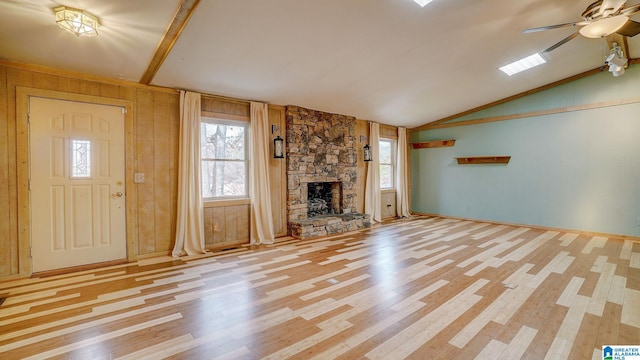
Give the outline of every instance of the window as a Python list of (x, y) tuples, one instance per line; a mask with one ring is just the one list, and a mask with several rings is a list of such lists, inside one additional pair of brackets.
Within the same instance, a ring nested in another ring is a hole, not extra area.
[(240, 121), (233, 121), (203, 117), (201, 124), (201, 150), (202, 172), (202, 198), (223, 198), (246, 197), (248, 193), (248, 149), (249, 123)]
[(394, 144), (395, 144), (393, 140), (385, 139), (381, 139), (379, 142), (379, 156), (380, 178), (380, 189), (387, 189), (394, 188), (394, 161), (395, 157)]
[(91, 178), (91, 141), (87, 140), (81, 140), (71, 139), (71, 178)]

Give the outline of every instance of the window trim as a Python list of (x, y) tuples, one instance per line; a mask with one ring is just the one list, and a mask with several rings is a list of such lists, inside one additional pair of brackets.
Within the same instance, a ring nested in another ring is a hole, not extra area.
[[(396, 181), (395, 177), (396, 167), (396, 158), (397, 144), (397, 140), (392, 138), (380, 137), (378, 147), (378, 162), (379, 168), (378, 170), (380, 175), (380, 165), (389, 165), (391, 168), (391, 187), (382, 187), (382, 184), (380, 182), (380, 190), (396, 190)], [(386, 142), (390, 144), (391, 152), (390, 157), (391, 163), (381, 163), (380, 158), (381, 153), (380, 150), (381, 146), (380, 145), (381, 142)], [(380, 180), (381, 182), (381, 176), (379, 176)]]
[(231, 126), (241, 126), (245, 128), (244, 135), (245, 159), (224, 159), (206, 158), (202, 157), (202, 151), (200, 161), (201, 171), (202, 173), (202, 165), (204, 161), (213, 161), (244, 162), (245, 172), (245, 194), (236, 196), (222, 196), (206, 197), (202, 195), (203, 204), (221, 202), (236, 202), (243, 203), (250, 198), (249, 193), (249, 185), (250, 181), (249, 177), (251, 148), (250, 135), (251, 130), (250, 121), (242, 119), (228, 119), (222, 118), (223, 114), (215, 114), (207, 113), (206, 116), (203, 112), (201, 115), (201, 123), (219, 124)]

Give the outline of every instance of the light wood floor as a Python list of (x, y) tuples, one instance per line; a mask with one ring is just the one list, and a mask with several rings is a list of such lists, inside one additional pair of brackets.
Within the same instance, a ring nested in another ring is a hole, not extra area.
[(419, 217), (409, 220), (394, 222), (364, 231), (308, 241), (295, 241), (217, 256), (172, 260), (168, 257), (38, 279), (26, 279), (0, 283), (0, 296), (7, 299), (0, 307), (0, 359), (145, 359), (173, 358), (184, 359), (476, 359), (601, 359), (601, 345), (640, 345), (640, 243), (629, 240), (448, 219)]

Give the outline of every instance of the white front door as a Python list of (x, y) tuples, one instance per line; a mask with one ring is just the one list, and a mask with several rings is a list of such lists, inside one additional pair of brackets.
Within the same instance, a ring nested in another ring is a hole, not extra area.
[(30, 97), (29, 102), (30, 145), (31, 235), (33, 272), (50, 270), (122, 259), (126, 259), (125, 180), (124, 111), (121, 107)]

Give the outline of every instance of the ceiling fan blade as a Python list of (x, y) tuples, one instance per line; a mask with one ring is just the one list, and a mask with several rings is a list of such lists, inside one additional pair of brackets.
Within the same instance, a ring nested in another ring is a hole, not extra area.
[(575, 38), (579, 35), (579, 32), (577, 31), (572, 34), (566, 37), (557, 43), (546, 49), (541, 53), (548, 53), (554, 50), (564, 44)]
[(589, 22), (580, 21), (582, 22), (574, 22), (561, 24), (545, 26), (533, 28), (526, 29), (521, 32), (523, 33), (530, 33), (537, 32), (554, 29), (569, 27), (577, 26), (578, 25), (585, 25)]
[(640, 4), (637, 4), (624, 9), (622, 9), (621, 13), (622, 15), (631, 16), (637, 14), (639, 11), (640, 13)]
[(615, 33), (617, 33), (624, 36), (631, 37), (632, 37), (640, 33), (640, 23), (635, 21), (629, 20)]
[(604, 18), (614, 15), (620, 11), (626, 2), (626, 0), (603, 0), (601, 5), (599, 9), (599, 14)]
[(571, 23), (552, 25), (542, 26), (535, 28), (521, 30), (523, 34), (526, 34), (534, 32), (549, 30), (557, 29), (574, 26), (578, 25), (578, 23), (576, 22), (571, 22)]

